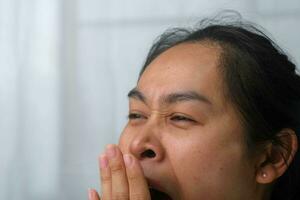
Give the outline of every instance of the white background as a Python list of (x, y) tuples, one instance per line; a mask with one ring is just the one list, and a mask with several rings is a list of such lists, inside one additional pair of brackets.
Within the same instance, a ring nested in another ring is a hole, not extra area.
[(126, 121), (127, 107), (127, 93), (136, 83), (138, 72), (154, 39), (167, 28), (180, 25), (192, 25), (203, 17), (209, 16), (223, 9), (234, 9), (240, 12), (245, 18), (253, 21), (266, 28), (273, 38), (300, 64), (300, 0), (189, 0), (31, 0), (0, 0), (0, 199), (19, 200), (64, 199), (80, 200), (87, 199), (87, 187), (99, 187), (97, 164), (97, 157), (107, 143), (116, 143), (119, 135)]

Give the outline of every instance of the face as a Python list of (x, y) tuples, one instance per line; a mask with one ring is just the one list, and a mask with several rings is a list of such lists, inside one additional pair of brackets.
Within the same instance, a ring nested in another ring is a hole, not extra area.
[(119, 144), (122, 152), (133, 154), (139, 161), (143, 169), (146, 178), (150, 186), (166, 193), (174, 200), (192, 200), (205, 199), (216, 200), (255, 199), (255, 174), (253, 164), (247, 153), (246, 138), (238, 116), (232, 105), (224, 98), (221, 74), (218, 70), (218, 61), (220, 50), (218, 46), (206, 43), (189, 43), (177, 45), (166, 51), (158, 57), (146, 68), (137, 85), (129, 94), (129, 120), (121, 136)]

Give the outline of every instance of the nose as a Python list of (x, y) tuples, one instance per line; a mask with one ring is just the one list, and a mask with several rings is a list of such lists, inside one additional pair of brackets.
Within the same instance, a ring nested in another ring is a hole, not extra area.
[(149, 130), (149, 128), (143, 130), (136, 135), (131, 142), (129, 146), (129, 149), (130, 153), (134, 155), (138, 160), (143, 161), (149, 161), (158, 162), (163, 160), (165, 155), (164, 149), (159, 136), (159, 133), (155, 133), (155, 129)]

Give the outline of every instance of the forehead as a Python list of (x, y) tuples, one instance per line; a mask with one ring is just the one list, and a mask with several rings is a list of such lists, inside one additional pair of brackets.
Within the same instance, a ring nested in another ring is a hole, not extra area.
[(212, 75), (216, 73), (216, 67), (218, 66), (220, 50), (218, 46), (210, 44), (207, 41), (202, 43), (185, 43), (177, 45), (171, 48), (164, 52), (151, 62), (142, 75), (140, 83), (146, 78), (149, 79), (164, 77), (169, 79), (174, 78), (176, 79), (181, 78), (186, 78), (191, 79), (192, 77), (195, 81), (201, 75)]
[(159, 98), (160, 95), (164, 95), (169, 92), (184, 91), (194, 91), (206, 96), (213, 101), (217, 101), (220, 96), (220, 91), (222, 91), (221, 84), (221, 79), (217, 69), (219, 64), (220, 47), (216, 45), (206, 42), (200, 43), (188, 43), (180, 44), (169, 49), (160, 55), (154, 60), (151, 62), (142, 75), (138, 83), (137, 88), (144, 93), (152, 98)]

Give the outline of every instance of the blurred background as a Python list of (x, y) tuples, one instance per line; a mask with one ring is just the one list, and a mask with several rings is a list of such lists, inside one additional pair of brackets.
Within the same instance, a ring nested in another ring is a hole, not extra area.
[(17, 200), (36, 200), (65, 199), (80, 200), (87, 199), (87, 190), (90, 186), (99, 189), (97, 158), (107, 143), (117, 143), (119, 135), (126, 122), (127, 106), (127, 92), (135, 86), (139, 70), (154, 39), (166, 29), (175, 26), (193, 25), (203, 17), (210, 16), (223, 9), (233, 9), (238, 11), (247, 19), (255, 22), (266, 28), (271, 35), (292, 57), (300, 65), (300, 0), (189, 0), (21, 0), (0, 0), (0, 199)]

